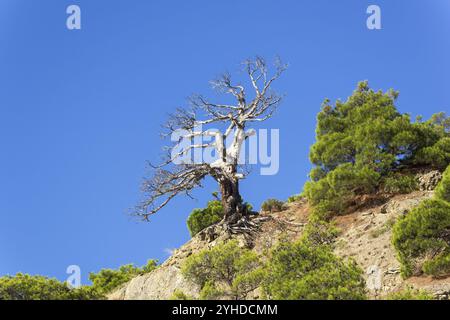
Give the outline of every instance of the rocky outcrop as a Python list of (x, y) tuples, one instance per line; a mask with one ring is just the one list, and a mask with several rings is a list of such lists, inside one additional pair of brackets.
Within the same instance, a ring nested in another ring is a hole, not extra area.
[(375, 298), (384, 296), (389, 293), (400, 290), (409, 283), (403, 280), (400, 274), (400, 264), (397, 259), (395, 250), (391, 243), (391, 238), (392, 234), (391, 229), (396, 220), (407, 213), (422, 201), (431, 197), (433, 192), (427, 191), (420, 191), (409, 194), (396, 196), (391, 199), (385, 204), (379, 207), (368, 208), (349, 215), (336, 218), (336, 222), (338, 227), (342, 232), (337, 241), (336, 246), (336, 253), (345, 258), (353, 258), (365, 272), (365, 276), (368, 290), (370, 295)]
[(187, 257), (204, 249), (212, 247), (231, 238), (237, 239), (240, 246), (251, 248), (259, 253), (263, 253), (265, 249), (273, 246), (278, 240), (281, 235), (285, 234), (293, 239), (300, 235), (307, 218), (307, 210), (305, 203), (301, 203), (290, 204), (287, 210), (274, 214), (261, 214), (258, 218), (261, 222), (260, 229), (252, 236), (240, 234), (235, 235), (231, 235), (224, 231), (220, 225), (216, 225), (202, 231), (181, 247), (173, 252), (172, 256), (151, 273), (141, 275), (133, 279), (109, 295), (108, 299), (115, 300), (170, 299), (175, 291), (178, 290), (191, 297), (198, 297), (199, 291), (199, 287), (183, 278), (181, 271), (181, 266)]

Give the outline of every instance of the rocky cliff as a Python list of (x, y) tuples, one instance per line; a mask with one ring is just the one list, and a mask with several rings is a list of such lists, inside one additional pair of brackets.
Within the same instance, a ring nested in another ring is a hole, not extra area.
[[(439, 172), (430, 172), (419, 177), (421, 191), (417, 191), (409, 194), (393, 196), (381, 203), (371, 204), (363, 204), (356, 210), (348, 214), (335, 218), (335, 222), (341, 232), (336, 241), (335, 253), (345, 258), (353, 258), (365, 272), (365, 277), (369, 296), (375, 299), (410, 286), (420, 289), (425, 289), (441, 299), (448, 299), (450, 294), (450, 278), (436, 280), (428, 277), (416, 277), (405, 280), (400, 277), (400, 265), (396, 258), (396, 254), (391, 242), (391, 228), (396, 219), (407, 213), (422, 201), (432, 196), (433, 190), (440, 178)], [(282, 236), (286, 236), (290, 239), (294, 240), (300, 237), (304, 228), (308, 221), (309, 208), (305, 200), (286, 205), (286, 210), (275, 213), (261, 212), (258, 218), (260, 222), (260, 229), (251, 236), (245, 235), (230, 235), (219, 226), (213, 226), (203, 231), (173, 253), (174, 254), (153, 272), (135, 278), (109, 295), (109, 299), (169, 299), (177, 288), (190, 296), (196, 297), (199, 291), (197, 287), (183, 278), (180, 269), (186, 257), (205, 248), (209, 248), (232, 237), (238, 239), (241, 246), (247, 246), (261, 254), (268, 248), (272, 247)], [(252, 298), (259, 298), (256, 292)]]

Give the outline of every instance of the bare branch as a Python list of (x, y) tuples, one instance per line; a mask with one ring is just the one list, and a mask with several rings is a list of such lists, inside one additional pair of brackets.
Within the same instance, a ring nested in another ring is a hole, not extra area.
[[(149, 216), (164, 208), (176, 195), (185, 194), (190, 197), (193, 189), (200, 186), (203, 179), (207, 176), (212, 176), (221, 186), (223, 190), (238, 190), (237, 185), (238, 181), (246, 176), (249, 171), (247, 165), (239, 165), (240, 150), (246, 139), (256, 132), (246, 130), (246, 126), (253, 122), (261, 122), (270, 118), (277, 109), (283, 97), (270, 90), (273, 83), (288, 67), (278, 59), (275, 65), (275, 73), (270, 75), (265, 60), (260, 57), (254, 59), (243, 61), (244, 69), (249, 78), (254, 97), (247, 100), (246, 92), (244, 86), (233, 82), (230, 74), (226, 73), (217, 79), (211, 82), (212, 87), (220, 92), (232, 95), (236, 100), (236, 104), (222, 104), (212, 102), (202, 95), (194, 95), (189, 100), (191, 108), (178, 108), (170, 116), (165, 126), (166, 132), (163, 137), (172, 136), (176, 133), (179, 141), (171, 141), (175, 144), (166, 148), (167, 154), (161, 164), (155, 166), (151, 165), (154, 170), (152, 178), (145, 179), (143, 185), (144, 201), (136, 207), (135, 215), (147, 221)], [(211, 163), (201, 163), (195, 164), (179, 161), (182, 156), (190, 155), (191, 150), (214, 148), (219, 158)], [(226, 199), (228, 210), (237, 210), (241, 198), (239, 194), (227, 195), (222, 194)], [(180, 145), (181, 139), (186, 139), (190, 143), (185, 145), (177, 152), (173, 152), (175, 147)], [(224, 132), (210, 127), (214, 124), (224, 125)], [(231, 146), (225, 147), (225, 142), (228, 137), (232, 138)], [(227, 182), (235, 187), (226, 187)], [(202, 138), (210, 139), (206, 142)]]

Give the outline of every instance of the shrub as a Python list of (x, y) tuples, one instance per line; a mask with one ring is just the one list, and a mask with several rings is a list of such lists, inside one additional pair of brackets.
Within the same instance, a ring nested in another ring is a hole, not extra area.
[(299, 241), (294, 243), (286, 242), (282, 242), (272, 250), (266, 270), (267, 275), (263, 285), (264, 292), (269, 298), (279, 300), (303, 300), (307, 299), (322, 300), (332, 300), (365, 299), (365, 284), (362, 274), (362, 270), (353, 262), (345, 262), (341, 259), (335, 256), (329, 246), (310, 246), (306, 241)]
[(287, 200), (288, 203), (292, 203), (300, 201), (303, 199), (302, 195), (298, 194), (300, 195), (294, 195), (289, 197)]
[(99, 293), (105, 294), (110, 292), (117, 288), (121, 285), (129, 281), (138, 275), (148, 273), (156, 269), (157, 265), (157, 260), (148, 260), (147, 264), (141, 268), (137, 267), (132, 264), (123, 265), (116, 270), (110, 269), (103, 269), (97, 273), (90, 273), (89, 278), (91, 281), (93, 286)]
[(410, 178), (402, 178), (400, 182), (387, 178), (391, 171), (401, 165), (414, 165), (446, 167), (450, 160), (450, 118), (441, 113), (434, 115), (429, 121), (412, 123), (408, 114), (400, 114), (394, 104), (399, 94), (391, 90), (385, 93), (371, 90), (367, 82), (361, 82), (352, 95), (345, 102), (337, 101), (333, 107), (327, 99), (324, 103), (322, 110), (317, 116), (316, 139), (310, 150), (310, 159), (314, 166), (310, 173), (310, 181), (304, 186), (304, 194), (314, 207), (314, 213), (324, 219), (343, 212), (349, 206), (356, 195), (368, 194), (378, 191), (383, 180), (390, 192), (404, 192), (415, 187)]
[(236, 240), (232, 240), (217, 245), (210, 249), (205, 249), (198, 253), (188, 257), (182, 267), (182, 272), (185, 277), (195, 283), (201, 288), (200, 299), (245, 299), (247, 295), (259, 286), (264, 275), (259, 258), (256, 253), (248, 249), (240, 248)]
[(8, 276), (0, 277), (0, 300), (83, 300), (102, 299), (105, 297), (93, 288), (84, 286), (77, 288), (70, 288), (65, 282), (61, 282), (55, 279), (37, 275), (33, 276), (27, 274), (19, 273), (14, 276)]
[(313, 246), (330, 245), (334, 242), (338, 235), (339, 235), (340, 231), (334, 224), (319, 220), (316, 221), (312, 220), (306, 226), (301, 239), (309, 245)]
[(448, 249), (444, 252), (440, 254), (436, 257), (430, 260), (424, 262), (423, 267), (423, 271), (427, 274), (432, 275), (435, 277), (444, 277), (450, 274), (450, 254)]
[[(450, 253), (449, 239), (450, 221), (450, 204), (442, 200), (434, 199), (430, 200), (426, 200), (404, 217), (399, 220), (395, 225), (393, 229), (393, 244), (397, 251), (399, 259), (402, 264), (402, 274), (406, 277), (423, 272), (436, 276), (450, 273), (450, 263), (448, 256)], [(425, 264), (422, 263), (425, 259)]]
[(418, 189), (418, 181), (414, 176), (410, 175), (395, 174), (387, 177), (384, 181), (384, 192), (392, 194), (403, 194), (410, 193)]
[(421, 136), (422, 140), (425, 140), (429, 143), (422, 144), (422, 148), (413, 156), (412, 163), (420, 165), (427, 165), (443, 170), (450, 164), (450, 138), (449, 134), (450, 130), (450, 118), (443, 112), (432, 115), (431, 119), (425, 122), (416, 124), (416, 128), (419, 135)]
[(438, 199), (444, 200), (445, 201), (450, 202), (450, 167), (449, 165), (443, 175), (443, 177), (441, 181), (437, 187), (435, 191), (435, 197)]
[(194, 209), (190, 215), (187, 220), (187, 225), (191, 236), (195, 236), (199, 232), (208, 227), (222, 220), (223, 216), (223, 208), (221, 202), (218, 200), (208, 201), (207, 207), (202, 209)]
[(182, 291), (178, 289), (176, 289), (173, 293), (169, 300), (193, 300), (193, 298), (187, 295)]
[(412, 288), (408, 288), (401, 291), (395, 292), (390, 294), (386, 296), (386, 300), (433, 300), (434, 298), (431, 294), (424, 290), (415, 290)]
[(263, 203), (261, 207), (262, 211), (269, 212), (278, 212), (282, 211), (286, 209), (286, 207), (285, 203), (279, 200), (275, 199), (268, 199)]

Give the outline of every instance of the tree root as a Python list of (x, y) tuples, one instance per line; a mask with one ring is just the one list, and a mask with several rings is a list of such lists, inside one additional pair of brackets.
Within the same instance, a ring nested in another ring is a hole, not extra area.
[(229, 233), (234, 234), (247, 234), (251, 235), (258, 231), (260, 227), (260, 223), (268, 220), (272, 218), (270, 217), (261, 217), (251, 218), (251, 217), (247, 215), (245, 216), (244, 216), (235, 223), (227, 225), (226, 224), (226, 229)]

